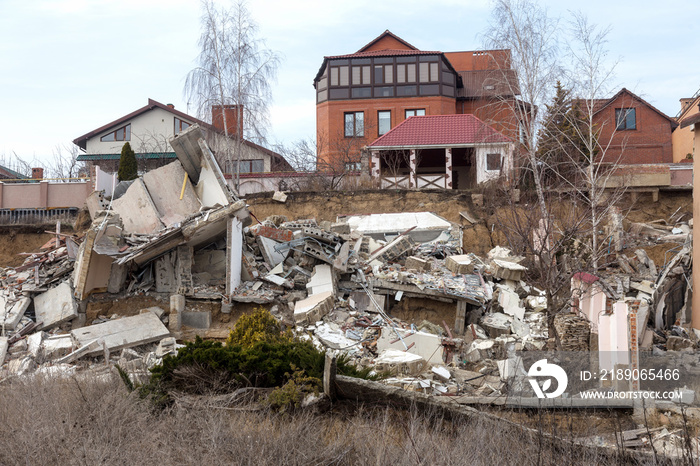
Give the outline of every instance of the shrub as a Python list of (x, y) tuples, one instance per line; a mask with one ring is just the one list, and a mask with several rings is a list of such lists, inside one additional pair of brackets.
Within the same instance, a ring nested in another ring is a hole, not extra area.
[(271, 343), (284, 342), (288, 342), (294, 340), (291, 332), (282, 332), (281, 328), (277, 320), (264, 307), (257, 307), (252, 314), (245, 314), (241, 316), (229, 334), (226, 344), (228, 346), (239, 345), (246, 348), (252, 347), (255, 343), (263, 341)]
[(129, 142), (126, 142), (122, 148), (118, 171), (118, 179), (121, 181), (126, 181), (136, 179), (138, 176), (138, 168), (135, 154), (131, 147)]

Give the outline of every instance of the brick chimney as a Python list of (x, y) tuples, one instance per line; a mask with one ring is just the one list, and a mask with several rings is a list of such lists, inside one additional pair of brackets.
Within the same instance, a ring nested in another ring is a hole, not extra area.
[(32, 179), (43, 179), (44, 171), (44, 169), (42, 168), (36, 167), (38, 168), (32, 168)]
[[(212, 105), (212, 125), (217, 129), (224, 132), (224, 120), (223, 116), (225, 111), (226, 119), (226, 124), (228, 128), (228, 135), (242, 135), (243, 131), (243, 121), (237, 122), (238, 118), (238, 109), (239, 105), (226, 105), (222, 106), (218, 105)], [(241, 117), (243, 114), (243, 108), (241, 104), (241, 111), (240, 109)]]

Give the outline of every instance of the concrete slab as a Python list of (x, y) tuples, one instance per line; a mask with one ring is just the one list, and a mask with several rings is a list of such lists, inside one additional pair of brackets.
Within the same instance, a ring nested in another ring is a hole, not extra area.
[[(443, 218), (431, 212), (404, 212), (400, 213), (387, 213), (346, 217), (351, 231), (371, 236), (375, 239), (385, 239), (415, 227), (409, 234), (416, 242), (427, 242), (435, 240), (442, 232), (450, 229), (452, 224)], [(344, 220), (338, 217), (338, 221)]]
[(212, 319), (210, 311), (183, 311), (181, 314), (181, 324), (189, 327), (201, 329), (206, 329), (210, 328)]
[(381, 352), (375, 360), (375, 370), (378, 372), (388, 372), (393, 375), (402, 376), (414, 376), (419, 374), (427, 368), (427, 364), (425, 359), (418, 355), (394, 349), (386, 349)]
[[(431, 364), (443, 364), (443, 349), (439, 336), (425, 332), (412, 332), (408, 330), (397, 329), (396, 332), (392, 328), (386, 327), (381, 328), (381, 335), (377, 343), (377, 350), (381, 352), (388, 349), (404, 351), (417, 355), (424, 359)], [(396, 336), (397, 331), (403, 339), (403, 342)], [(414, 345), (407, 350), (405, 346), (410, 346), (412, 344)]]
[(78, 307), (73, 296), (73, 292), (69, 283), (66, 281), (46, 292), (36, 296), (34, 299), (34, 305), (37, 323), (43, 323), (37, 328), (42, 330), (56, 327), (65, 322), (72, 320), (78, 316)]
[(313, 274), (306, 286), (309, 295), (328, 292), (336, 293), (336, 290), (334, 280), (334, 275), (331, 266), (324, 264), (315, 266)]
[(234, 200), (222, 173), (209, 148), (204, 140), (201, 139), (197, 142), (200, 148), (201, 160), (201, 167), (199, 175), (199, 180), (195, 188), (198, 196), (203, 208), (211, 208), (217, 206), (225, 206), (235, 201)]
[(0, 327), (4, 327), (6, 329), (15, 329), (19, 323), (28, 307), (31, 302), (31, 298), (27, 297), (23, 297), (13, 303), (8, 304), (4, 296), (0, 296)]
[(287, 250), (283, 253), (275, 250), (275, 246), (279, 244), (278, 242), (266, 237), (261, 236), (257, 236), (256, 241), (260, 248), (261, 253), (264, 259), (270, 267), (274, 267), (285, 260), (287, 256), (289, 250)]
[(125, 234), (152, 234), (163, 228), (163, 224), (160, 219), (160, 215), (142, 179), (137, 178), (122, 197), (112, 202), (112, 209), (119, 214), (123, 224)]
[[(181, 222), (191, 215), (199, 211), (201, 204), (187, 174), (179, 161), (175, 161), (165, 166), (149, 171), (143, 175), (143, 181), (150, 196), (160, 216), (161, 221), (166, 227)], [(183, 192), (183, 180), (185, 181)]]
[(297, 324), (304, 324), (313, 323), (319, 320), (329, 312), (333, 307), (335, 298), (332, 292), (323, 292), (309, 297), (305, 299), (297, 301), (294, 306), (294, 319)]
[(9, 344), (8, 341), (8, 337), (0, 337), (0, 368), (4, 363), (4, 362), (7, 352)]
[(72, 331), (71, 335), (79, 346), (84, 346), (96, 339), (99, 343), (98, 348), (88, 353), (88, 355), (101, 354), (103, 341), (110, 352), (121, 349), (158, 341), (170, 335), (169, 331), (155, 314), (150, 312), (81, 328)]

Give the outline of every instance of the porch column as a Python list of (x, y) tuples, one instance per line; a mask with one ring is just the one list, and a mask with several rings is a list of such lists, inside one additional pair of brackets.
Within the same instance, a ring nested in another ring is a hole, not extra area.
[(380, 160), (379, 151), (375, 150), (371, 152), (371, 177), (374, 178), (379, 179), (381, 174), (380, 167)]
[(445, 177), (445, 189), (452, 189), (452, 153), (451, 148), (445, 148), (445, 167), (446, 172)]
[(409, 189), (413, 187), (417, 187), (417, 176), (416, 157), (416, 153), (415, 149), (410, 149), (410, 156), (409, 167), (410, 171), (409, 176)]

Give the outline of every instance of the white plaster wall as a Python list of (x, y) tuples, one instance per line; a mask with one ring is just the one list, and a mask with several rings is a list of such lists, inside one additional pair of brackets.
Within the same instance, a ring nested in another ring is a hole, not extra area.
[[(223, 172), (225, 169), (225, 162), (227, 158), (226, 153), (226, 138), (216, 133), (213, 138), (208, 138), (207, 142), (212, 150), (215, 154), (218, 162)], [(241, 143), (241, 160), (263, 159), (264, 163), (264, 172), (271, 172), (271, 157), (266, 153), (255, 148)], [(232, 160), (234, 163), (237, 159), (236, 155), (236, 142), (229, 139), (228, 142)]]
[[(477, 165), (476, 170), (476, 178), (477, 184), (479, 184), (496, 179), (503, 175), (507, 176), (512, 170), (513, 165), (512, 156), (512, 149), (510, 144), (506, 145), (480, 146), (476, 147), (475, 153)], [(487, 154), (499, 152), (502, 158), (502, 169), (498, 170), (487, 170)]]
[(613, 313), (610, 315), (601, 314), (598, 321), (599, 333), (599, 355), (600, 369), (604, 369), (609, 371), (613, 370), (616, 364), (630, 364), (628, 329), (628, 305), (624, 302), (617, 302), (613, 304)]
[(106, 134), (110, 133), (122, 126), (131, 123), (131, 133), (130, 144), (133, 150), (138, 153), (145, 152), (169, 152), (173, 151), (167, 140), (174, 135), (174, 123), (175, 115), (163, 109), (156, 107), (119, 126), (103, 132), (88, 140), (86, 144), (86, 154), (111, 154), (120, 153), (125, 141), (100, 142), (100, 138)]

